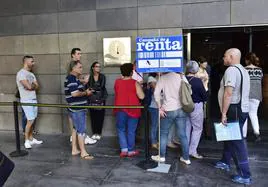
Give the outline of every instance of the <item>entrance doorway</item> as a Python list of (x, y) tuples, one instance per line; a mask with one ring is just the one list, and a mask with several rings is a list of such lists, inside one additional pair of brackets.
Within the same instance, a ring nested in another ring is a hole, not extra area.
[[(261, 66), (265, 75), (264, 78), (264, 82), (268, 83), (268, 63), (267, 65), (268, 57), (268, 26), (266, 27), (246, 27), (224, 28), (191, 29), (187, 30), (184, 30), (184, 34), (191, 37), (186, 39), (191, 41), (190, 46), (187, 46), (187, 54), (191, 53), (190, 54), (191, 59), (197, 61), (198, 57), (202, 56), (206, 58), (208, 63), (211, 67), (210, 80), (210, 93), (209, 102), (213, 104), (208, 113), (210, 123), (216, 121), (220, 119), (220, 111), (218, 103), (217, 96), (221, 80), (224, 73), (227, 68), (223, 66), (223, 62), (222, 58), (226, 50), (230, 48), (236, 48), (240, 49), (242, 55), (241, 62), (242, 65), (246, 65), (245, 64), (244, 56), (249, 52), (254, 52), (259, 57), (261, 62)], [(263, 95), (264, 99), (259, 108), (259, 116), (261, 120), (268, 119), (268, 115), (264, 116), (264, 111), (268, 109), (268, 85), (263, 84)]]

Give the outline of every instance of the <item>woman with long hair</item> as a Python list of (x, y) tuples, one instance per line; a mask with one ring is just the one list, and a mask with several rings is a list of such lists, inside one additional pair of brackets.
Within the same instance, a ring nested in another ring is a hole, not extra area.
[[(249, 111), (249, 118), (251, 122), (256, 139), (255, 141), (260, 141), (261, 139), (260, 137), (259, 122), (257, 114), (258, 109), (259, 105), (262, 100), (262, 83), (263, 73), (261, 68), (260, 67), (260, 63), (259, 58), (255, 55), (257, 54), (250, 52), (252, 53), (248, 53), (245, 57), (245, 62), (247, 66), (245, 67), (249, 74), (250, 78), (250, 82)], [(247, 135), (247, 121), (246, 121), (243, 127), (243, 134), (245, 138)]]
[[(90, 74), (88, 82), (88, 86), (92, 92), (92, 94), (89, 98), (89, 105), (96, 106), (104, 106), (105, 104), (106, 99), (108, 95), (107, 92), (105, 85), (106, 85), (106, 78), (104, 74), (100, 73), (101, 69), (101, 67), (100, 63), (96, 61), (91, 66), (90, 70)], [(101, 138), (102, 131), (104, 120), (105, 113), (105, 109), (101, 109), (95, 108), (97, 109), (89, 109), (90, 116), (91, 120), (91, 124), (93, 136), (91, 138), (96, 140), (100, 140)]]

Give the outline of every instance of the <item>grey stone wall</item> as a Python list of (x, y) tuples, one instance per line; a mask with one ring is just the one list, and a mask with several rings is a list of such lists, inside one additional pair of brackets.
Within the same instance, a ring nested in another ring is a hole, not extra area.
[[(107, 37), (132, 36), (132, 59), (135, 59), (135, 37), (140, 36), (157, 36), (160, 30), (161, 35), (170, 35), (181, 34), (183, 28), (200, 27), (257, 24), (268, 24), (268, 17), (265, 13), (268, 1), (264, 0), (167, 0), (54, 0), (9, 0), (1, 2), (0, 13), (0, 101), (13, 101), (16, 88), (15, 81), (16, 72), (22, 67), (21, 58), (26, 54), (33, 55), (37, 60), (35, 72), (41, 87), (38, 93), (38, 101), (44, 103), (64, 103), (63, 90), (63, 82), (66, 72), (66, 66), (70, 57), (70, 50), (74, 47), (81, 47), (83, 54), (82, 59), (84, 66), (84, 72), (88, 71), (91, 63), (96, 60), (103, 62), (102, 47), (102, 38)], [(59, 133), (68, 131), (66, 116), (63, 109), (40, 108), (37, 123), (37, 129), (44, 133)], [(12, 107), (0, 107), (0, 130), (14, 130)], [(113, 84), (119, 73), (118, 68), (104, 68), (103, 72), (107, 75), (107, 88), (109, 93), (108, 104), (113, 104)], [(104, 135), (113, 135), (115, 131), (115, 122), (111, 111), (107, 111), (104, 128)]]

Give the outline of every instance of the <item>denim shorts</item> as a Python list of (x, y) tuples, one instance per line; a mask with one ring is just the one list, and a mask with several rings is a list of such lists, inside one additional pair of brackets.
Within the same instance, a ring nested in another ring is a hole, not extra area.
[[(35, 120), (37, 116), (38, 108), (37, 106), (26, 106), (22, 105), (23, 110), (28, 121), (30, 121)], [(20, 102), (22, 103), (37, 103), (37, 100), (24, 100), (22, 101)]]
[(79, 110), (81, 111), (70, 112), (74, 127), (78, 135), (84, 136), (86, 132), (86, 112), (88, 111), (84, 110)]

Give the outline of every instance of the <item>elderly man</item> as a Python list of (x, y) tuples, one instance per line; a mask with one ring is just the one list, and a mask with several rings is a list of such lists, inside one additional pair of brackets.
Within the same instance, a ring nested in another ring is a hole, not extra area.
[[(218, 95), (218, 99), (221, 111), (221, 122), (226, 125), (228, 121), (233, 121), (238, 120), (239, 122), (241, 133), (242, 131), (243, 125), (248, 116), (249, 106), (250, 79), (248, 74), (244, 67), (240, 64), (241, 54), (240, 50), (235, 48), (231, 48), (225, 52), (223, 59), (225, 66), (229, 66), (225, 72), (224, 76), (221, 82), (220, 89)], [(251, 176), (249, 166), (248, 155), (245, 140), (241, 139), (242, 140), (228, 141), (224, 141), (224, 148), (223, 152), (222, 159), (216, 163), (215, 167), (221, 169), (229, 171), (230, 169), (230, 161), (232, 157), (237, 167), (238, 175), (232, 176), (232, 181), (237, 183), (246, 184), (251, 184)]]
[[(64, 85), (65, 97), (67, 102), (70, 106), (68, 109), (69, 110), (69, 114), (72, 120), (73, 126), (74, 127), (72, 131), (72, 154), (73, 156), (81, 154), (80, 155), (82, 159), (84, 159), (88, 160), (93, 159), (93, 156), (89, 155), (86, 150), (84, 144), (86, 133), (86, 114), (87, 110), (84, 108), (73, 108), (72, 106), (87, 106), (88, 102), (87, 103), (88, 95), (89, 97), (92, 93), (89, 89), (85, 89), (85, 86), (80, 82), (78, 78), (82, 73), (82, 65), (80, 61), (71, 61), (69, 65), (68, 74), (65, 80)], [(78, 143), (80, 150), (80, 152), (77, 146), (77, 140), (78, 138)]]
[[(81, 62), (81, 55), (82, 57), (81, 49), (79, 48), (73, 48), (71, 51), (71, 57), (72, 61), (77, 61)], [(91, 138), (87, 135), (85, 137), (85, 144), (90, 144), (88, 145), (94, 144), (98, 141)], [(72, 132), (73, 126), (73, 122), (70, 114), (68, 111), (68, 119), (71, 131), (72, 134)], [(80, 83), (86, 84), (83, 81), (85, 80), (78, 79), (82, 82)], [(72, 135), (70, 137), (70, 142), (72, 142)], [(80, 75), (79, 79), (81, 77)]]

